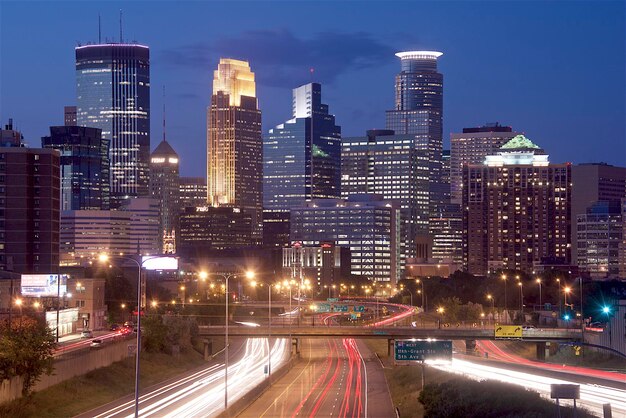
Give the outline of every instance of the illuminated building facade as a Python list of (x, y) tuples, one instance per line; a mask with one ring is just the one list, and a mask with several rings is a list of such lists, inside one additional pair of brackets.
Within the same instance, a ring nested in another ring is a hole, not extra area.
[(206, 206), (207, 200), (207, 192), (206, 177), (179, 177), (179, 212), (182, 213), (185, 207), (191, 207)]
[(396, 135), (407, 134), (413, 135), (414, 148), (426, 150), (428, 154), (430, 179), (429, 194), (431, 213), (440, 205), (448, 203), (440, 185), (441, 179), (443, 138), (442, 134), (443, 122), (443, 75), (437, 70), (437, 60), (443, 53), (434, 51), (408, 51), (395, 54), (401, 61), (401, 72), (395, 76), (395, 109), (386, 111), (386, 128), (394, 131)]
[(463, 263), (463, 220), (462, 211), (460, 205), (451, 204), (440, 207), (437, 216), (431, 216), (429, 220), (429, 233), (432, 239), (432, 243), (431, 258), (436, 262), (452, 262), (453, 264), (461, 266)]
[(322, 292), (324, 287), (335, 285), (338, 287), (341, 283), (342, 279), (347, 279), (350, 274), (350, 251), (345, 247), (336, 246), (333, 242), (323, 242), (318, 245), (306, 246), (296, 243), (290, 247), (282, 249), (282, 268), (283, 277), (293, 277), (298, 279), (301, 271), (303, 280), (308, 279), (315, 290)]
[(180, 191), (179, 180), (179, 159), (177, 153), (164, 138), (151, 154), (150, 175), (150, 196), (157, 201), (160, 207), (160, 213), (159, 220), (160, 227), (159, 246), (163, 254), (171, 254), (176, 252), (176, 243), (178, 232), (179, 206), (179, 195)]
[(503, 144), (497, 155), (486, 156), (484, 164), (469, 164), (464, 167), (463, 203), (464, 255), (465, 264), (470, 274), (485, 275), (498, 269), (522, 270), (531, 273), (545, 259), (558, 260), (563, 264), (569, 264), (571, 257), (570, 234), (571, 164), (550, 164), (544, 151), (521, 134)]
[[(292, 119), (269, 130), (263, 141), (263, 206), (267, 219), (264, 215), (264, 227), (269, 226), (264, 243), (282, 236), (286, 241), (274, 243), (281, 247), (288, 243), (289, 223), (289, 209), (298, 206), (311, 199), (332, 198), (340, 198), (341, 173), (341, 128), (335, 124), (335, 115), (329, 114), (328, 105), (321, 102), (321, 85), (317, 83), (309, 83), (293, 90)], [(279, 223), (282, 227), (283, 234), (278, 230)]]
[(118, 208), (128, 197), (149, 196), (150, 115), (150, 79), (149, 48), (143, 45), (131, 44), (99, 44), (80, 46), (75, 49), (76, 59), (77, 125), (102, 129), (102, 138), (109, 141), (111, 208)]
[(365, 196), (355, 196), (348, 199), (318, 199), (306, 202), (304, 206), (291, 209), (290, 238), (292, 244), (299, 242), (304, 246), (319, 245), (324, 242), (332, 242), (337, 246), (349, 248), (351, 256), (351, 274), (357, 275), (380, 282), (386, 282), (394, 286), (398, 279), (403, 264), (400, 255), (400, 246), (401, 216), (399, 206), (392, 202), (385, 201), (379, 196), (369, 195)]
[(589, 207), (585, 214), (577, 215), (576, 220), (577, 250), (577, 265), (581, 271), (589, 273), (591, 277), (600, 279), (605, 278), (617, 278), (619, 274), (619, 247), (623, 237), (623, 232), (621, 208), (621, 201), (597, 201)]
[(42, 147), (54, 149), (60, 151), (61, 187), (61, 210), (108, 210), (110, 202), (109, 177), (109, 141), (101, 136), (101, 129), (78, 126), (52, 126), (50, 130), (50, 136), (42, 137)]
[(397, 135), (391, 130), (368, 130), (366, 137), (348, 137), (342, 139), (342, 177), (341, 192), (343, 198), (371, 193), (396, 202), (401, 206), (403, 223), (402, 240), (399, 244), (405, 257), (412, 258), (416, 257), (417, 246), (416, 237), (428, 234), (429, 204), (429, 157), (427, 151), (416, 149), (413, 145), (413, 135)]
[(77, 107), (75, 106), (64, 106), (64, 126), (77, 126)]
[(450, 136), (451, 143), (450, 160), (450, 184), (451, 202), (457, 204), (461, 204), (463, 191), (462, 189), (463, 181), (463, 166), (467, 164), (482, 164), (486, 156), (496, 154), (501, 146), (514, 137), (521, 133), (513, 132), (512, 128), (508, 126), (502, 126), (497, 122), (479, 127), (463, 128), (462, 133), (452, 133)]
[(222, 58), (214, 72), (213, 93), (207, 116), (207, 192), (208, 204), (213, 207), (226, 206), (236, 206), (251, 214), (254, 236), (260, 243), (262, 231), (262, 157), (261, 112), (258, 108), (255, 86), (255, 77), (247, 61)]

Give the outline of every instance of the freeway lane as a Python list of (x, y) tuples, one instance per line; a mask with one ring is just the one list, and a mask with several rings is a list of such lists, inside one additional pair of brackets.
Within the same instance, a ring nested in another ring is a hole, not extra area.
[[(224, 363), (218, 363), (190, 373), (182, 377), (165, 382), (140, 396), (140, 405), (139, 416), (160, 418), (173, 417), (206, 417), (215, 416), (222, 412), (224, 407)], [(230, 356), (231, 362), (229, 366), (228, 380), (229, 406), (265, 379), (264, 368), (268, 360), (268, 339), (248, 339)], [(131, 396), (81, 415), (81, 418), (91, 417), (96, 418), (130, 418), (134, 416), (134, 401)], [(279, 368), (288, 358), (288, 342), (284, 339), (272, 339), (272, 368)]]

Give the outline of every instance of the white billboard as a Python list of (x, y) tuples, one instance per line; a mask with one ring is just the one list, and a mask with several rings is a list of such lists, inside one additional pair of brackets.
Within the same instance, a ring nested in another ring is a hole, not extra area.
[(26, 296), (44, 297), (47, 296), (63, 296), (67, 291), (67, 275), (49, 274), (23, 274), (21, 277), (21, 295)]
[(142, 259), (142, 266), (147, 270), (178, 270), (178, 258), (176, 257), (161, 256), (161, 257), (148, 256), (144, 256)]

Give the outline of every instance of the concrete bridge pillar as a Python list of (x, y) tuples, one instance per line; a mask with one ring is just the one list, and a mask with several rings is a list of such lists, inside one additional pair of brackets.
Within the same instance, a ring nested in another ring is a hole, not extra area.
[(466, 354), (469, 355), (473, 355), (475, 351), (476, 347), (476, 340), (465, 340), (466, 350)]
[(536, 356), (537, 360), (541, 361), (545, 361), (545, 360), (548, 355), (547, 350), (548, 352), (549, 348), (546, 343), (547, 342), (537, 342), (536, 345)]
[(388, 345), (387, 356), (390, 357), (395, 353), (393, 353), (394, 347), (394, 339), (388, 339)]
[(300, 339), (296, 337), (295, 336), (292, 340), (292, 353), (294, 353), (297, 355), (301, 354), (300, 353)]

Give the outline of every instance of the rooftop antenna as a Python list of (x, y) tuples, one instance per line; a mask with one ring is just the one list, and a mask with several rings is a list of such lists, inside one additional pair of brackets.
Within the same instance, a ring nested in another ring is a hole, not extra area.
[(123, 39), (122, 24), (122, 9), (120, 9), (119, 23), (120, 27), (120, 44), (123, 43)]
[(166, 104), (165, 103), (165, 85), (163, 85), (163, 141), (166, 141), (166, 121), (165, 114), (166, 116), (165, 108)]
[(101, 44), (101, 17), (99, 13), (98, 16), (98, 43)]

